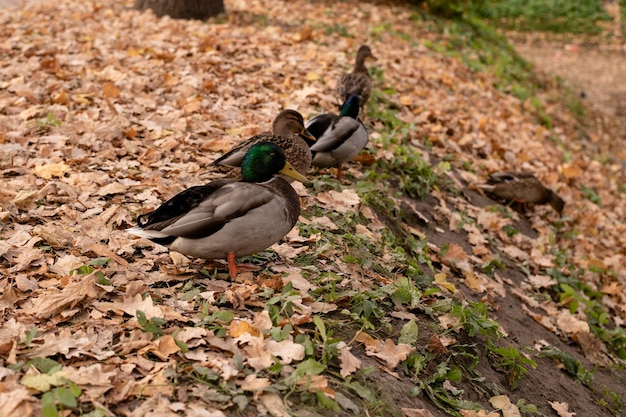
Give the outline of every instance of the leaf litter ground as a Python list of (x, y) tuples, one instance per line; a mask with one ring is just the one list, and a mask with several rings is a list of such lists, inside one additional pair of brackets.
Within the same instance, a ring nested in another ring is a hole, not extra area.
[[(131, 11), (125, 3), (71, 2), (63, 0), (0, 13), (2, 64), (0, 68), (1, 259), (0, 406), (3, 415), (39, 415), (46, 406), (44, 393), (54, 392), (56, 407), (65, 400), (63, 388), (80, 387), (79, 410), (102, 409), (113, 415), (232, 415), (263, 415), (352, 414), (366, 408), (376, 415), (375, 399), (382, 399), (390, 408), (378, 415), (444, 415), (424, 396), (410, 395), (420, 380), (403, 365), (410, 353), (423, 347), (443, 359), (447, 348), (477, 343), (448, 315), (398, 305), (386, 320), (397, 331), (387, 332), (349, 327), (336, 332), (338, 356), (328, 369), (317, 368), (325, 323), (343, 323), (349, 298), (319, 295), (329, 281), (340, 293), (366, 292), (403, 282), (412, 272), (398, 255), (377, 247), (389, 230), (427, 242), (425, 269), (438, 291), (427, 303), (485, 301), (505, 335), (503, 346), (516, 346), (539, 364), (520, 379), (518, 390), (508, 391), (507, 375), (491, 365), (487, 350), (478, 346), (480, 382), (443, 383), (448, 393), (463, 388), (461, 398), (481, 404), (485, 411), (463, 410), (463, 416), (496, 415), (505, 407), (494, 399), (497, 392), (537, 405), (544, 415), (604, 415), (609, 411), (598, 404), (603, 388), (624, 396), (624, 364), (590, 329), (584, 308), (572, 308), (572, 300), (549, 297), (557, 279), (545, 271), (575, 269), (580, 280), (600, 295), (614, 329), (624, 329), (626, 258), (623, 131), (616, 121), (598, 114), (583, 130), (547, 89), (542, 101), (553, 122), (550, 129), (538, 123), (532, 105), (494, 89), (492, 75), (474, 73), (459, 61), (428, 50), (424, 45), (451, 41), (421, 24), (407, 6), (356, 2), (225, 2), (230, 15), (222, 22), (173, 21)], [(262, 255), (263, 273), (244, 273), (234, 282), (225, 281), (224, 263), (201, 264), (124, 233), (137, 217), (183, 189), (219, 175), (205, 169), (210, 162), (239, 140), (268, 129), (279, 109), (292, 106), (307, 117), (336, 108), (335, 79), (350, 67), (359, 44), (368, 42), (376, 56), (377, 84), (395, 118), (412, 129), (394, 131), (383, 121), (368, 116), (372, 139), (368, 152), (379, 161), (395, 162), (398, 144), (387, 146), (384, 139), (392, 137), (419, 150), (426, 162), (450, 161), (452, 169), (440, 173), (451, 187), (436, 187), (423, 201), (393, 193), (393, 212), (370, 208), (354, 185), (367, 167), (352, 163), (347, 174), (354, 181), (338, 185), (321, 173), (310, 173), (315, 186), (297, 186), (305, 204), (301, 222), (283, 242)], [(538, 207), (525, 218), (466, 188), (492, 171), (530, 169), (567, 201), (565, 216), (561, 221), (548, 208)], [(599, 366), (591, 390), (567, 375), (559, 363), (536, 354), (545, 345), (568, 353), (588, 369)], [(397, 332), (412, 319), (419, 325), (419, 337), (411, 343), (400, 342)], [(306, 399), (328, 397), (342, 406), (336, 412), (312, 407)], [(351, 238), (342, 235), (342, 218), (364, 217)], [(361, 251), (370, 252), (381, 268), (353, 261)], [(483, 266), (496, 260), (505, 265), (488, 274)], [(281, 314), (270, 317), (267, 306), (281, 304)], [(343, 392), (351, 378), (362, 383)], [(283, 300), (270, 298), (291, 288)]]

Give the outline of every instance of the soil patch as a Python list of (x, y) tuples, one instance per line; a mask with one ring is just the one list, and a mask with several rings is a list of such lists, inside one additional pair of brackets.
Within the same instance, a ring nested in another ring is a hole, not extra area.
[(626, 119), (626, 51), (625, 47), (557, 42), (529, 37), (525, 39), (513, 39), (514, 47), (522, 56), (533, 64), (538, 70), (547, 74), (559, 76), (590, 105), (602, 111), (606, 114), (617, 118)]

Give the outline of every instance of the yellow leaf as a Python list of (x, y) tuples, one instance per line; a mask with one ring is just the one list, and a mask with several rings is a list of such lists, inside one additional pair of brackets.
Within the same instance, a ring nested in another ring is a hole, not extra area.
[(252, 326), (253, 325), (246, 321), (235, 321), (235, 320), (230, 323), (229, 330), (230, 336), (235, 338), (240, 336), (245, 333), (248, 333), (253, 336), (259, 336), (260, 334), (259, 330)]
[(131, 47), (127, 50), (126, 55), (130, 57), (134, 57), (141, 56), (144, 51), (143, 49), (139, 50), (136, 49)]
[(446, 274), (444, 273), (439, 273), (434, 276), (435, 280), (434, 280), (437, 285), (444, 288), (453, 293), (457, 291), (454, 285), (446, 280)]
[(45, 179), (49, 179), (53, 177), (61, 177), (70, 170), (69, 166), (63, 162), (44, 165), (36, 165), (34, 170), (34, 174), (39, 177)]
[(245, 128), (243, 127), (236, 127), (238, 128), (233, 128), (225, 129), (225, 132), (230, 135), (241, 135), (244, 131)]
[(310, 72), (306, 74), (305, 79), (308, 81), (314, 81), (319, 79), (320, 77), (318, 73), (312, 72)]
[(67, 381), (67, 375), (64, 371), (59, 371), (52, 374), (27, 374), (20, 380), (21, 384), (29, 388), (36, 390), (40, 392), (47, 392), (54, 386), (64, 385)]

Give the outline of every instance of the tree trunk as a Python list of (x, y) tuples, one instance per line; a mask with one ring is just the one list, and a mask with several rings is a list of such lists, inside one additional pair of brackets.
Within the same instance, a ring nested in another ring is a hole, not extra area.
[(167, 15), (173, 18), (180, 19), (196, 19), (205, 20), (208, 18), (225, 12), (224, 4), (223, 0), (135, 0), (133, 8), (140, 10), (152, 9), (157, 16), (162, 16)]

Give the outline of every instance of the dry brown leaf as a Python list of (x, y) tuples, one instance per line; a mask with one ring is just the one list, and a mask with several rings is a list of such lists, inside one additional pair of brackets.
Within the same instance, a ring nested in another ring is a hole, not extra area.
[(352, 354), (349, 347), (345, 346), (339, 350), (340, 354), (339, 361), (340, 359), (340, 375), (344, 378), (350, 375), (360, 369), (362, 365), (362, 361)]
[(258, 397), (261, 402), (270, 413), (274, 417), (292, 417), (283, 401), (276, 393), (265, 392)]
[(271, 382), (269, 378), (260, 378), (255, 374), (250, 374), (245, 377), (245, 379), (239, 383), (240, 387), (245, 391), (258, 391), (271, 386)]
[(79, 281), (74, 281), (57, 293), (48, 292), (41, 296), (35, 299), (34, 305), (29, 311), (34, 313), (37, 318), (47, 318), (59, 314), (65, 309), (74, 307), (76, 304), (87, 298), (96, 299), (102, 291), (96, 284), (98, 277), (96, 270), (90, 274), (83, 276), (74, 276)]
[(502, 411), (503, 417), (521, 417), (521, 413), (517, 406), (511, 403), (509, 398), (505, 395), (494, 396), (488, 399), (490, 403), (494, 408)]
[(299, 361), (305, 358), (305, 349), (303, 345), (294, 342), (290, 340), (284, 340), (279, 342), (269, 339), (266, 343), (266, 349), (270, 352), (275, 356), (281, 358), (281, 363), (288, 364), (295, 360)]
[(139, 350), (138, 353), (141, 354), (151, 353), (163, 361), (168, 360), (169, 356), (176, 353), (180, 351), (179, 347), (176, 343), (176, 341), (173, 336), (169, 335), (163, 335), (154, 341), (149, 345)]
[(434, 416), (430, 410), (424, 409), (402, 408), (400, 409), (406, 417), (434, 417)]
[(560, 417), (573, 417), (577, 414), (569, 411), (569, 404), (565, 402), (556, 402), (558, 401), (552, 402), (548, 401), (548, 402), (552, 408), (556, 411), (559, 416)]
[(120, 89), (112, 83), (107, 82), (102, 85), (102, 92), (105, 97), (114, 98), (118, 98), (120, 95)]
[(319, 193), (315, 197), (321, 204), (324, 207), (331, 209), (340, 213), (344, 213), (350, 210), (355, 210), (360, 203), (360, 199), (356, 191), (352, 189), (345, 188), (340, 192), (333, 190), (326, 192)]
[(556, 319), (556, 324), (559, 329), (563, 332), (567, 334), (588, 333), (590, 332), (589, 324), (585, 321), (579, 319), (574, 316), (567, 310), (562, 310), (559, 314)]
[(366, 354), (369, 356), (374, 356), (384, 360), (389, 368), (393, 369), (400, 363), (398, 362), (405, 360), (413, 349), (410, 345), (402, 343), (397, 345), (390, 339), (386, 339), (384, 343), (378, 340), (376, 344), (366, 345)]
[(33, 406), (29, 403), (34, 399), (31, 393), (26, 387), (17, 386), (8, 391), (0, 392), (0, 415), (8, 417), (22, 417), (31, 416), (33, 413)]
[(530, 275), (525, 279), (530, 282), (533, 287), (538, 289), (541, 288), (550, 287), (557, 284), (557, 280), (547, 275)]
[(122, 301), (108, 302), (98, 302), (94, 303), (94, 307), (103, 312), (113, 311), (119, 314), (124, 313), (136, 318), (137, 311), (143, 312), (148, 320), (154, 317), (164, 318), (163, 310), (158, 306), (154, 305), (153, 299), (149, 296), (142, 298), (142, 294), (137, 294), (133, 296), (125, 296)]
[(528, 252), (525, 251), (516, 246), (510, 245), (509, 245), (499, 249), (511, 258), (515, 260), (524, 261), (528, 260), (529, 256)]
[(271, 353), (265, 348), (265, 343), (262, 337), (250, 337), (247, 341), (247, 345), (242, 349), (245, 353), (247, 357), (246, 362), (257, 371), (268, 368), (275, 363)]
[(112, 382), (120, 373), (118, 369), (106, 370), (104, 369), (102, 364), (97, 364), (82, 366), (78, 368), (70, 367), (71, 366), (64, 367), (64, 371), (66, 374), (68, 379), (78, 385), (82, 387), (91, 398), (96, 398), (102, 396), (108, 391), (113, 388)]

